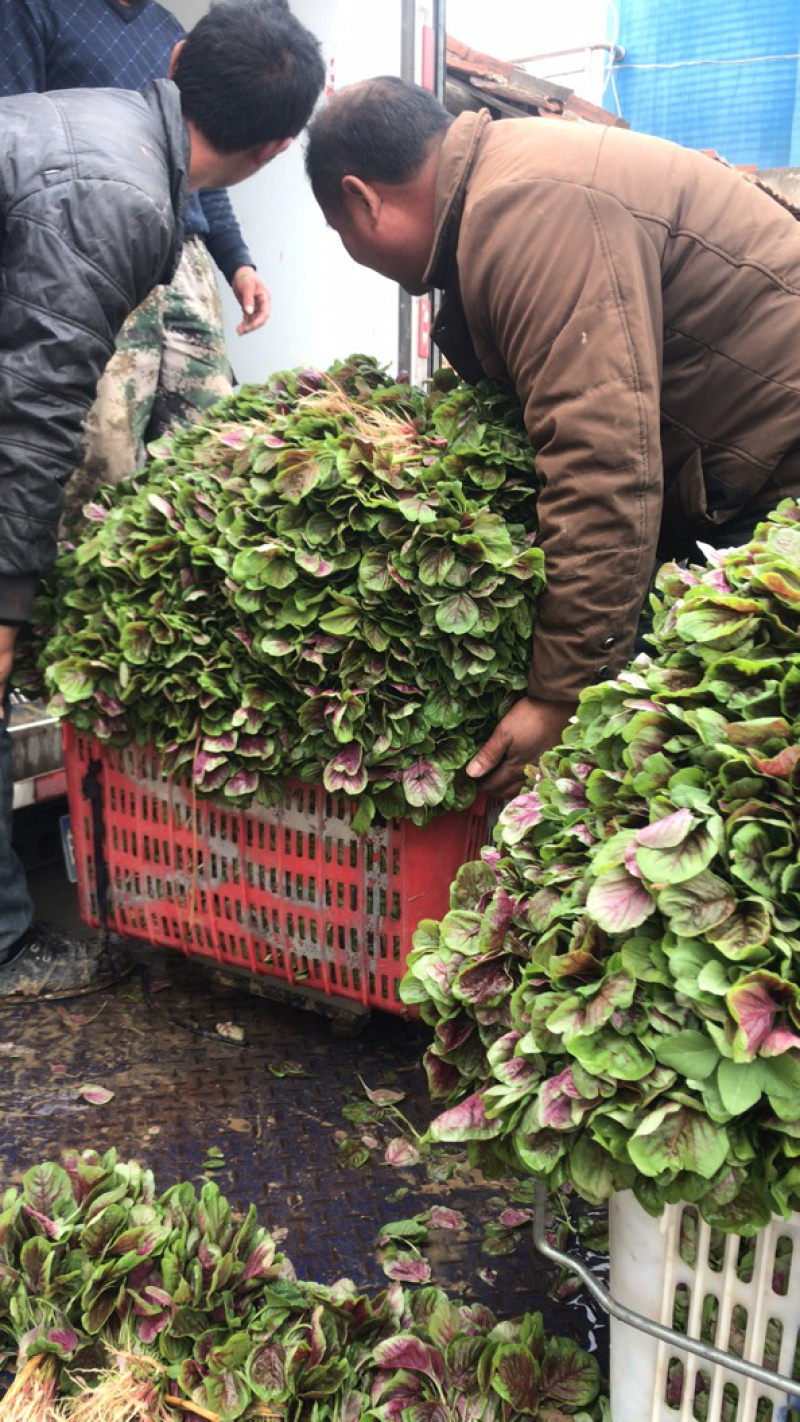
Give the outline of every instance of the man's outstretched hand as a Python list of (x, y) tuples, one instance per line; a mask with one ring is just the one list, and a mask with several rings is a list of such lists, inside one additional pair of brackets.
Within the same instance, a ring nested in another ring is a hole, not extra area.
[(543, 752), (558, 743), (564, 728), (575, 710), (576, 702), (534, 700), (529, 696), (517, 701), (502, 719), (489, 739), (473, 758), (467, 767), (467, 773), (474, 778), (481, 778), (481, 790), (500, 796), (509, 796), (516, 793), (523, 783), (525, 766), (536, 761)]
[(244, 335), (256, 330), (263, 326), (269, 317), (271, 309), (271, 296), (263, 281), (252, 266), (242, 266), (236, 270), (231, 281), (231, 286), (243, 313), (243, 319), (237, 327), (237, 334)]

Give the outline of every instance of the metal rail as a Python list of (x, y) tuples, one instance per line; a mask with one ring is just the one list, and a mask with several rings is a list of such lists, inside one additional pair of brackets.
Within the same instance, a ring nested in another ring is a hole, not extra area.
[(54, 728), (57, 724), (56, 718), (51, 717), (47, 717), (31, 722), (21, 722), (15, 725), (10, 725), (7, 730), (11, 736), (18, 735), (24, 732), (29, 733), (29, 732), (46, 728)]
[(708, 1363), (745, 1376), (773, 1390), (785, 1391), (792, 1405), (799, 1405), (800, 1382), (705, 1343), (645, 1317), (618, 1301), (592, 1271), (580, 1261), (550, 1244), (546, 1236), (546, 1217), (548, 1194), (546, 1182), (537, 1181), (535, 1190), (533, 1232), (535, 1248), (544, 1256), (578, 1276), (594, 1298), (608, 1314), (626, 1324), (659, 1340), (680, 1351), (693, 1353)]
[(507, 62), (516, 65), (542, 60), (564, 57), (589, 51), (607, 51), (611, 56), (613, 61), (624, 57), (625, 51), (621, 46), (607, 42), (598, 42), (558, 50), (524, 55), (515, 57)]

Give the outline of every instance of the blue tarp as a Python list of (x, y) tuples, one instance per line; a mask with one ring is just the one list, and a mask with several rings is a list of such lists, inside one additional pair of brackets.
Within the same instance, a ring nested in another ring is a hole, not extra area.
[[(715, 150), (732, 163), (771, 167), (800, 165), (800, 5), (794, 0), (665, 0), (618, 0), (619, 22), (618, 41), (626, 53), (614, 74), (622, 112), (633, 128), (677, 141), (689, 147)], [(608, 89), (604, 103), (610, 106)]]

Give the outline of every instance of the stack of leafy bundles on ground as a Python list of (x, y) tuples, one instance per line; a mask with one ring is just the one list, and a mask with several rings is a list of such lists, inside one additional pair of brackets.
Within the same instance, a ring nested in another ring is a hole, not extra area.
[(514, 1170), (572, 1186), (590, 1202), (630, 1187), (650, 1213), (679, 1200), (696, 1201), (705, 1219), (721, 1228), (753, 1233), (774, 1213), (800, 1209), (800, 743), (800, 505), (786, 500), (745, 547), (709, 555), (706, 568), (665, 567), (658, 577), (652, 659), (640, 657), (617, 679), (587, 690), (560, 746), (545, 756), (534, 785), (504, 809), (496, 848), (459, 872), (447, 917), (420, 925), (401, 992), (436, 1029), (427, 1064), (432, 1096), (460, 1102), (437, 1118), (432, 1131), (441, 1140), (467, 1140), (486, 1169)]
[(8, 1422), (128, 1422), (176, 1418), (169, 1397), (196, 1404), (204, 1416), (228, 1420), (269, 1415), (295, 1422), (510, 1422), (522, 1417), (547, 1422), (609, 1422), (597, 1361), (568, 1340), (546, 1336), (538, 1313), (502, 1323), (484, 1306), (452, 1300), (439, 1288), (404, 1289), (398, 1282), (372, 1297), (345, 1279), (328, 1286), (300, 1281), (266, 1229), (258, 1226), (254, 1207), (238, 1220), (214, 1182), (204, 1184), (199, 1198), (187, 1181), (158, 1196), (152, 1174), (134, 1162), (119, 1161), (114, 1152), (66, 1152), (63, 1166), (51, 1161), (28, 1170), (21, 1187), (6, 1191), (0, 1214), (0, 1366), (16, 1364), (20, 1372), (39, 1354), (45, 1357), (15, 1399), (3, 1405)]
[(142, 477), (103, 494), (88, 510), (95, 534), (61, 557), (34, 612), (39, 664), (54, 713), (116, 745), (132, 738), (163, 751), (168, 772), (191, 772), (195, 788), (238, 804), (276, 802), (282, 777), (298, 776), (360, 798), (356, 828), (366, 828), (375, 813), (426, 820), (431, 813), (471, 804), (476, 789), (462, 769), (525, 684), (536, 598), (543, 582), (543, 554), (535, 545), (537, 484), (533, 458), (516, 402), (486, 384), (473, 391), (443, 371), (431, 395), (389, 381), (371, 359), (355, 356), (328, 372), (288, 371), (217, 404), (207, 419), (159, 447)]

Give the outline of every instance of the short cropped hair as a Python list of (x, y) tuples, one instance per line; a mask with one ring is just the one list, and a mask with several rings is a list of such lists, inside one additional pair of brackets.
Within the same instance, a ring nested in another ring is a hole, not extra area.
[(318, 40), (289, 10), (284, 0), (221, 0), (189, 31), (176, 63), (173, 79), (180, 91), (183, 116), (192, 121), (209, 144), (220, 153), (235, 153), (276, 140), (296, 137), (307, 123), (324, 84), (326, 71)]
[(307, 174), (317, 201), (324, 210), (334, 211), (342, 201), (342, 178), (352, 174), (366, 183), (400, 184), (413, 178), (422, 167), (428, 155), (432, 141), (449, 127), (453, 118), (428, 90), (394, 76), (381, 76), (355, 85), (332, 98), (319, 112), (309, 126), (305, 158)]

